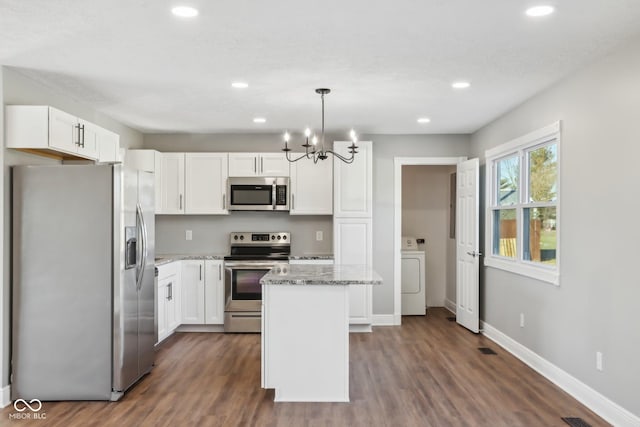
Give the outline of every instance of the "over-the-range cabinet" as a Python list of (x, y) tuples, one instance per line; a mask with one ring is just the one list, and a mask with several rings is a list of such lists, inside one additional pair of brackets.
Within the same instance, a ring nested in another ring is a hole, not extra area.
[[(333, 235), (335, 264), (357, 264), (372, 265), (372, 142), (362, 141), (358, 143), (359, 148), (353, 163), (347, 164), (338, 159), (334, 159), (334, 202)], [(371, 286), (363, 285), (349, 285), (350, 325), (352, 331), (370, 331), (372, 322), (372, 291)], [(343, 156), (348, 156), (348, 147), (352, 142), (334, 142), (334, 150)]]

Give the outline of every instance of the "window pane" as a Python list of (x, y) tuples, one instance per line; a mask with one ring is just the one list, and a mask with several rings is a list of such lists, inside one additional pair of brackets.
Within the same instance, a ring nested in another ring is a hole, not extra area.
[(512, 205), (519, 202), (518, 188), (519, 182), (519, 157), (515, 156), (507, 158), (497, 161), (497, 171), (498, 187), (497, 204), (501, 206), (506, 205)]
[(529, 201), (536, 202), (555, 201), (557, 197), (557, 144), (550, 144), (528, 152), (529, 176)]
[(556, 225), (556, 207), (546, 207), (542, 208), (527, 208), (523, 210), (525, 228), (524, 233), (524, 259), (530, 261), (539, 262), (544, 264), (555, 265), (556, 261), (557, 238)]
[(506, 257), (515, 258), (517, 253), (517, 244), (516, 240), (517, 236), (516, 213), (516, 209), (502, 209), (494, 211), (494, 225), (493, 230), (494, 234), (493, 239), (493, 254)]

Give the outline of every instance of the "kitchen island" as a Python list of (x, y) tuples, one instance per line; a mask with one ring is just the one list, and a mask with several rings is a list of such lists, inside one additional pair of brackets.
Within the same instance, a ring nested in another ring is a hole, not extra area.
[(274, 268), (261, 279), (262, 289), (262, 388), (275, 388), (275, 401), (325, 402), (349, 402), (349, 286), (369, 286), (382, 284), (382, 278), (369, 267), (357, 265), (291, 265)]

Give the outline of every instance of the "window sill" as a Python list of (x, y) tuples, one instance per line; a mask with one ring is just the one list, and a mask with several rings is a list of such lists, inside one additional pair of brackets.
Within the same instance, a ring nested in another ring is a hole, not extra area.
[(547, 269), (521, 263), (514, 261), (491, 257), (486, 257), (484, 260), (484, 266), (503, 270), (534, 279), (549, 283), (555, 286), (559, 286), (559, 272)]

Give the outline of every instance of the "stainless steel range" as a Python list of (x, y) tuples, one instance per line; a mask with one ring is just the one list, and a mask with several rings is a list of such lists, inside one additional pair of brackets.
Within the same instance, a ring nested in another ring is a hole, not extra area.
[(287, 267), (291, 246), (291, 238), (289, 232), (235, 232), (230, 234), (230, 255), (225, 256), (225, 311), (224, 328), (225, 332), (261, 332), (261, 318), (262, 286), (259, 281), (268, 271), (277, 266)]

